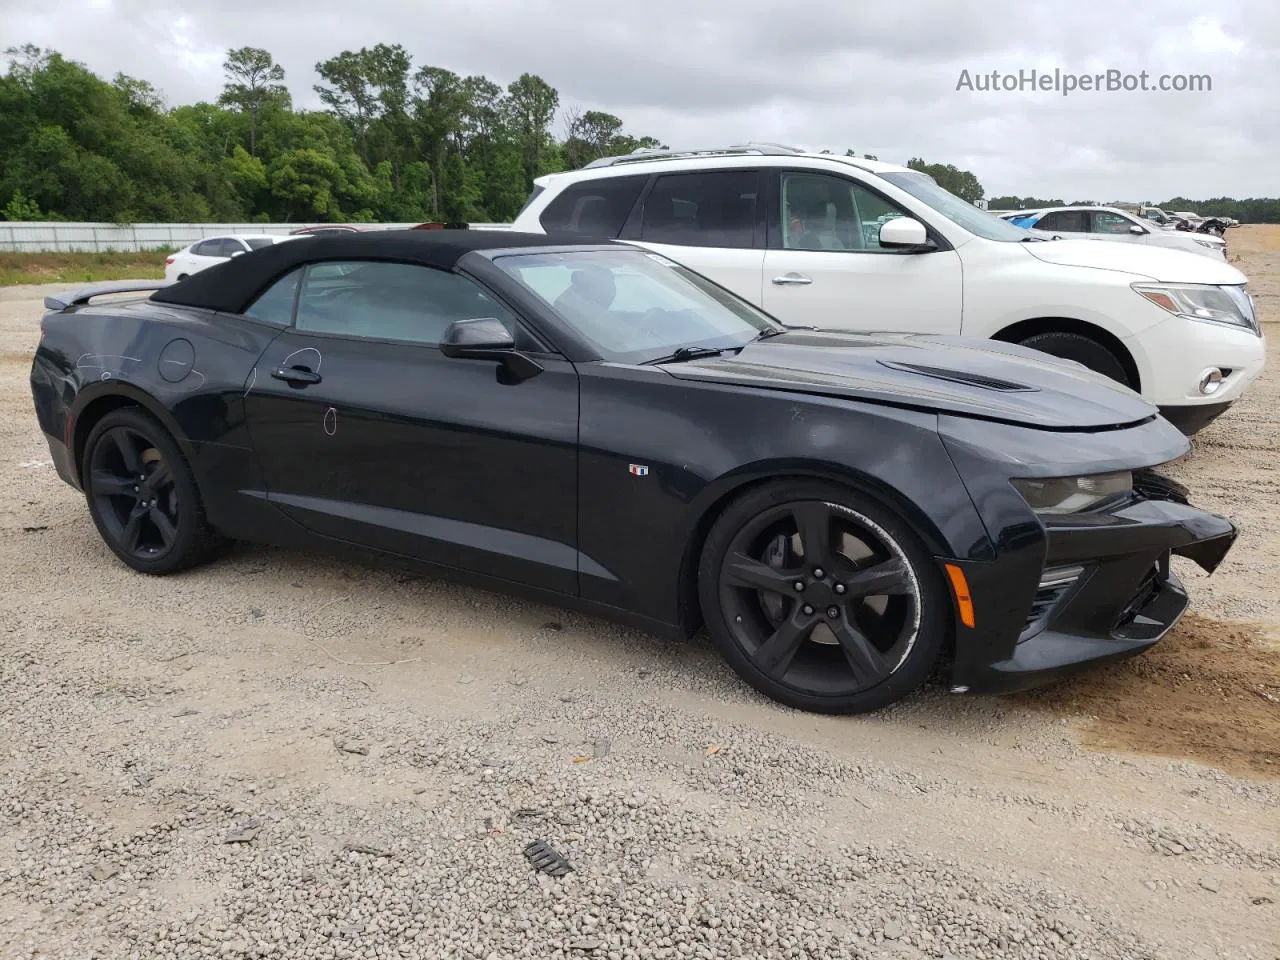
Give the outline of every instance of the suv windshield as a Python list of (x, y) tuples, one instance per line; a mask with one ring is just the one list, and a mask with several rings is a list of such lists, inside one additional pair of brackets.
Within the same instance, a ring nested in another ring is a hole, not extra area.
[(928, 175), (917, 172), (890, 172), (877, 175), (903, 190), (971, 233), (988, 240), (1012, 242), (1026, 241), (1028, 235), (1026, 231), (1002, 219), (963, 200), (941, 187)]
[(505, 255), (494, 257), (494, 263), (536, 295), (595, 347), (603, 359), (623, 363), (643, 363), (672, 355), (681, 348), (738, 349), (764, 333), (786, 328), (745, 301), (659, 254), (633, 249)]

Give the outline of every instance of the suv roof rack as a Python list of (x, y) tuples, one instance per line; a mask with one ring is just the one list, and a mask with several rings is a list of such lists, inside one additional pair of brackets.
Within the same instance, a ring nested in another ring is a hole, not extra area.
[(695, 148), (674, 150), (667, 148), (638, 148), (630, 153), (616, 156), (602, 157), (587, 164), (583, 169), (606, 167), (626, 163), (645, 162), (657, 160), (680, 159), (702, 156), (750, 155), (773, 156), (799, 155), (806, 152), (802, 149), (782, 144), (767, 142), (748, 142), (721, 147)]

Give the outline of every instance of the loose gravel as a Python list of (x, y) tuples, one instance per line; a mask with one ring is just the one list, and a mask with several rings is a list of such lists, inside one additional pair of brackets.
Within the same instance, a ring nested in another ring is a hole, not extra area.
[[(80, 498), (55, 479), (32, 415), (26, 379), (39, 309), (31, 294), (0, 293), (0, 890), (0, 958), (358, 958), (502, 960), (509, 958), (849, 958), (1275, 960), (1280, 956), (1280, 785), (1264, 776), (1244, 779), (1189, 760), (1083, 749), (1073, 719), (1001, 699), (955, 697), (936, 687), (873, 718), (822, 718), (780, 708), (743, 689), (702, 640), (676, 645), (599, 621), (435, 581), (248, 545), (201, 571), (156, 581), (128, 573), (100, 544)], [(1237, 596), (1255, 605), (1240, 616), (1274, 627), (1280, 606), (1259, 569), (1276, 551), (1275, 506), (1249, 502), (1271, 465), (1247, 451), (1210, 466), (1193, 457), (1180, 471), (1220, 477), (1215, 503), (1239, 470), (1231, 513), (1258, 527), (1198, 601), (1209, 616), (1232, 616)], [(1257, 398), (1211, 429), (1203, 446), (1263, 443), (1250, 429), (1271, 420), (1280, 389), (1274, 376)], [(522, 851), (544, 839), (574, 867), (560, 879), (536, 871)]]

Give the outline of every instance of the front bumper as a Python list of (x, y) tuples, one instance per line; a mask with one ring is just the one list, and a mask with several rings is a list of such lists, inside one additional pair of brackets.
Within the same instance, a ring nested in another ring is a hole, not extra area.
[[(1057, 518), (1045, 524), (1043, 560), (1038, 567), (1011, 566), (1010, 558), (989, 562), (953, 562), (965, 572), (976, 617), (975, 629), (960, 626), (951, 683), (958, 692), (1009, 693), (1031, 688), (1090, 666), (1139, 654), (1157, 643), (1186, 611), (1189, 597), (1170, 567), (1170, 555), (1187, 556), (1212, 573), (1236, 539), (1237, 527), (1224, 518), (1169, 500), (1143, 499), (1111, 512)], [(997, 630), (984, 629), (984, 614)]]
[[(1246, 329), (1173, 317), (1169, 318), (1123, 340), (1138, 368), (1144, 398), (1162, 408), (1208, 407), (1228, 405), (1239, 399), (1264, 369), (1266, 356), (1266, 335)], [(1213, 394), (1202, 394), (1199, 385), (1203, 376), (1214, 367), (1226, 373)]]

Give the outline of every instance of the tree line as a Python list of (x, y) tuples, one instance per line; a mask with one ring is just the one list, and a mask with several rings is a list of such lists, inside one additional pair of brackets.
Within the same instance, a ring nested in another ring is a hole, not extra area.
[[(629, 133), (620, 118), (602, 111), (562, 108), (559, 93), (540, 77), (526, 72), (504, 87), (481, 75), (463, 76), (438, 66), (416, 66), (407, 50), (396, 43), (342, 52), (315, 65), (320, 110), (297, 109), (285, 84), (285, 72), (268, 51), (250, 46), (229, 51), (224, 62), (225, 84), (216, 101), (169, 107), (153, 85), (121, 73), (109, 81), (57, 52), (29, 45), (6, 50), (10, 67), (0, 78), (0, 219), (112, 222), (326, 222), (511, 221), (526, 200), (536, 176), (580, 167), (598, 157), (662, 145), (656, 138)], [(1192, 201), (1177, 197), (1161, 206), (1231, 216), (1243, 222), (1280, 222), (1280, 199)], [(906, 165), (930, 174), (944, 187), (971, 203), (985, 195), (974, 173), (913, 157)], [(995, 209), (1055, 204), (1033, 198), (997, 197), (988, 204)]]
[(504, 88), (482, 76), (462, 76), (437, 66), (416, 67), (402, 46), (383, 44), (341, 53), (316, 65), (321, 110), (296, 109), (285, 85), (285, 71), (266, 50), (246, 46), (229, 52), (224, 63), (226, 82), (216, 102), (168, 107), (152, 84), (119, 73), (110, 82), (54, 51), (28, 46), (6, 50), (11, 66), (0, 79), (0, 217), (10, 220), (56, 219), (104, 222), (319, 222), (504, 221), (513, 218), (528, 197), (535, 176), (580, 166), (600, 156), (662, 145), (656, 139), (629, 135), (618, 117), (599, 111), (565, 110), (558, 137), (551, 127), (561, 104), (558, 92), (538, 76), (526, 72)]

